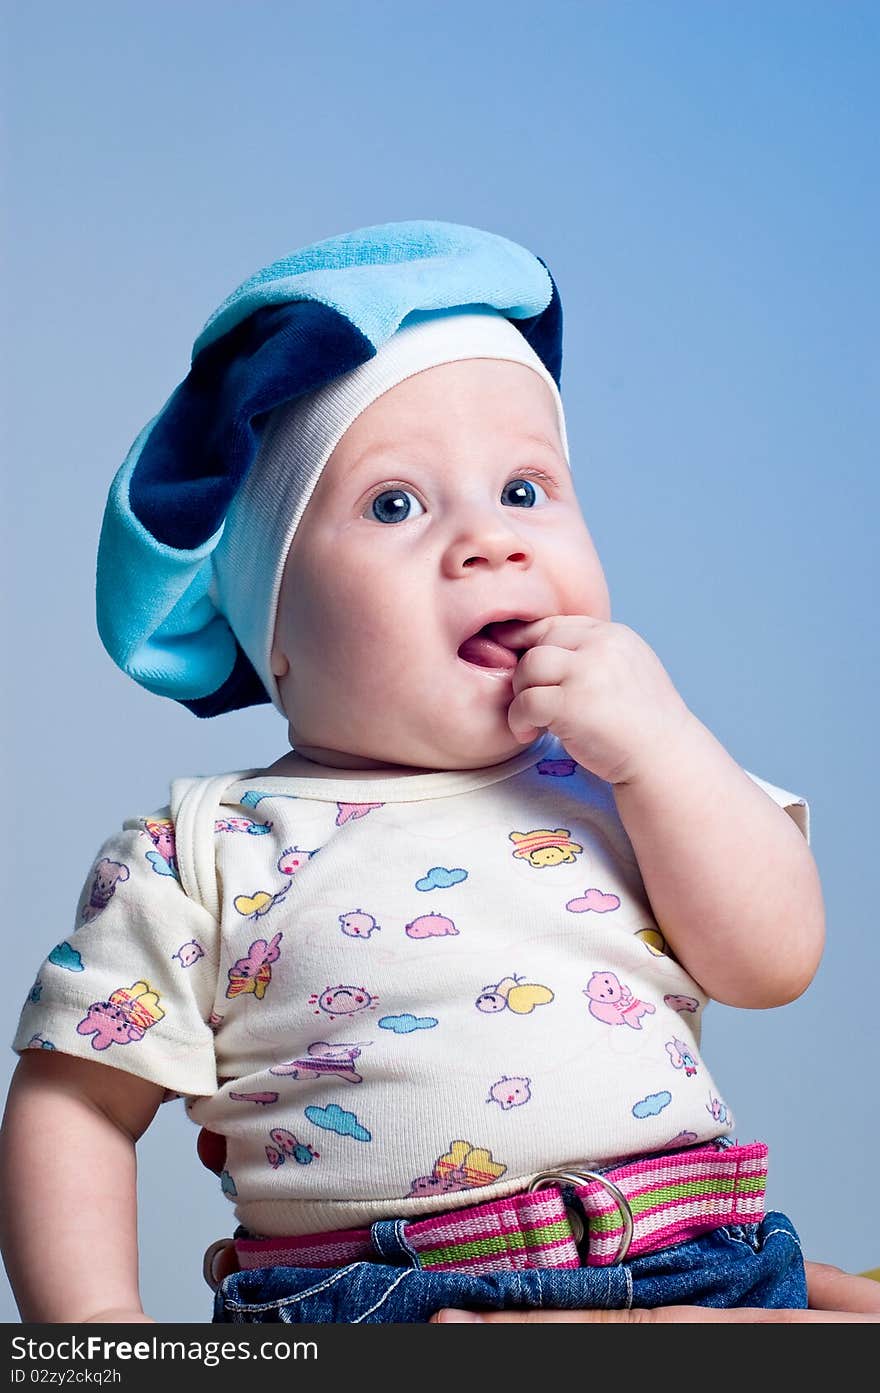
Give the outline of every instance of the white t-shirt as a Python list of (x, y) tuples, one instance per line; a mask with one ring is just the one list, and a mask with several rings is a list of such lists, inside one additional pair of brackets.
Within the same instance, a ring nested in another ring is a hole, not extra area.
[[(361, 779), (233, 773), (211, 780), (175, 781), (167, 808), (130, 821), (102, 846), (86, 881), (72, 933), (49, 953), (24, 1006), (13, 1048), (55, 1048), (137, 1074), (184, 1096), (192, 1120), (227, 1137), (227, 1159), (221, 1182), (242, 1225), (267, 1237), (361, 1226), (381, 1217), (416, 1216), (513, 1192), (546, 1168), (606, 1165), (621, 1158), (700, 1143), (730, 1132), (734, 1119), (698, 1050), (705, 993), (671, 956), (651, 911), (630, 841), (617, 813), (612, 788), (576, 763), (549, 732), (508, 762), (477, 770)], [(805, 800), (756, 780), (797, 822), (809, 834)]]

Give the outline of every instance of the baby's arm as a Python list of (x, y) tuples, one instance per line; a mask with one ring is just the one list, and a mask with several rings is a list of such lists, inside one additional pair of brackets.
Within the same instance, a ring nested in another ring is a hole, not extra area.
[(519, 740), (534, 739), (542, 726), (555, 732), (575, 760), (613, 786), (618, 811), (631, 842), (657, 923), (684, 967), (711, 997), (732, 1006), (767, 1007), (792, 1001), (806, 989), (818, 966), (824, 941), (824, 909), (818, 873), (806, 841), (786, 812), (741, 769), (706, 727), (690, 711), (647, 641), (626, 626), (571, 614), (530, 622), (510, 621), (496, 627), (507, 646), (525, 649), (513, 676), (514, 698), (508, 709), (508, 724)]
[(164, 1088), (114, 1067), (54, 1051), (32, 1049), (22, 1054), (13, 1077), (0, 1135), (0, 1247), (23, 1322), (149, 1322), (141, 1307), (138, 1274), (135, 1144), (153, 1118), (164, 1096)]
[(791, 1002), (807, 988), (818, 966), (824, 941), (824, 906), (818, 871), (806, 840), (790, 816), (746, 774), (705, 726), (689, 712), (672, 737), (659, 742), (627, 780), (613, 785), (619, 814), (631, 841), (657, 922), (681, 963), (710, 996), (731, 1006), (764, 1008)]

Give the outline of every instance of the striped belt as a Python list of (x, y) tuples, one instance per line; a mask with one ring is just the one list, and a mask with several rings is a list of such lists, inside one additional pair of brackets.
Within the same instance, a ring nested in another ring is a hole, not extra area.
[[(568, 1268), (610, 1265), (677, 1244), (724, 1225), (758, 1223), (763, 1216), (768, 1147), (758, 1142), (746, 1146), (710, 1145), (644, 1158), (599, 1172), (577, 1169), (551, 1170), (534, 1177), (525, 1192), (410, 1222), (400, 1221), (401, 1240), (423, 1270), (436, 1271), (465, 1270), (476, 1274), (527, 1268)], [(338, 1267), (360, 1260), (381, 1260), (368, 1228), (303, 1236), (220, 1240), (205, 1255), (205, 1278), (215, 1287), (213, 1260), (219, 1247), (233, 1245), (239, 1270), (271, 1266)]]

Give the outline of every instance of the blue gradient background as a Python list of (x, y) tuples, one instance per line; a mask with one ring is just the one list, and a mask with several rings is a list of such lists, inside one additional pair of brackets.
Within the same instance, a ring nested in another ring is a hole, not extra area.
[[(98, 845), (124, 816), (162, 804), (170, 776), (255, 766), (282, 753), (286, 729), (271, 707), (204, 722), (124, 679), (102, 650), (93, 621), (94, 560), (106, 487), (134, 437), (186, 372), (191, 344), (211, 310), (248, 273), (299, 245), (370, 223), (425, 216), (481, 225), (522, 242), (549, 262), (567, 311), (563, 390), (579, 494), (609, 575), (615, 614), (653, 644), (688, 703), (746, 767), (809, 798), (830, 934), (822, 969), (802, 1000), (770, 1013), (709, 1008), (702, 1043), (743, 1138), (771, 1144), (770, 1203), (791, 1213), (809, 1256), (859, 1270), (880, 1263), (877, 1200), (880, 937), (877, 832), (878, 96), (879, 7), (868, 0), (627, 3), (337, 3), (46, 3), (5, 6), (6, 247), (4, 357), (4, 863), (5, 1025), (8, 1039), (40, 958), (71, 929), (77, 895)], [(139, 1146), (142, 1288), (145, 1309), (161, 1321), (209, 1321), (211, 1296), (200, 1275), (202, 1248), (231, 1227), (232, 1208), (194, 1157), (195, 1133), (179, 1102), (165, 1106)], [(18, 1320), (11, 1291), (0, 1278), (0, 1320)]]

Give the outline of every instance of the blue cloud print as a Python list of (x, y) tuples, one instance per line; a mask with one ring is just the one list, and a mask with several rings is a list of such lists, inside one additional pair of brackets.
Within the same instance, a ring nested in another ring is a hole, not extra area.
[(342, 1135), (349, 1135), (357, 1140), (367, 1142), (372, 1140), (371, 1133), (359, 1123), (354, 1113), (343, 1110), (338, 1104), (331, 1104), (324, 1108), (309, 1106), (304, 1109), (306, 1117), (315, 1125)]
[(272, 797), (295, 799), (297, 795), (289, 795), (271, 794), (267, 792), (256, 790), (247, 790), (240, 800), (241, 805), (255, 809), (259, 803), (263, 798)]
[(380, 1028), (394, 1031), (395, 1033), (406, 1034), (423, 1029), (429, 1029), (438, 1025), (438, 1019), (431, 1016), (419, 1018), (409, 1013), (396, 1016), (386, 1016), (379, 1019), (378, 1024)]
[(468, 875), (467, 871), (461, 868), (448, 869), (441, 866), (435, 866), (429, 870), (427, 876), (416, 881), (415, 888), (421, 891), (428, 891), (434, 888), (448, 888), (466, 879)]
[(158, 874), (178, 878), (176, 871), (166, 858), (154, 850), (145, 853), (145, 857), (152, 865), (153, 870)]
[(635, 1104), (632, 1108), (632, 1114), (638, 1118), (653, 1116), (658, 1114), (672, 1102), (672, 1094), (665, 1090), (655, 1094), (649, 1095)]
[(74, 972), (80, 972), (84, 970), (80, 953), (68, 942), (64, 941), (55, 946), (48, 956), (48, 961), (58, 966)]

